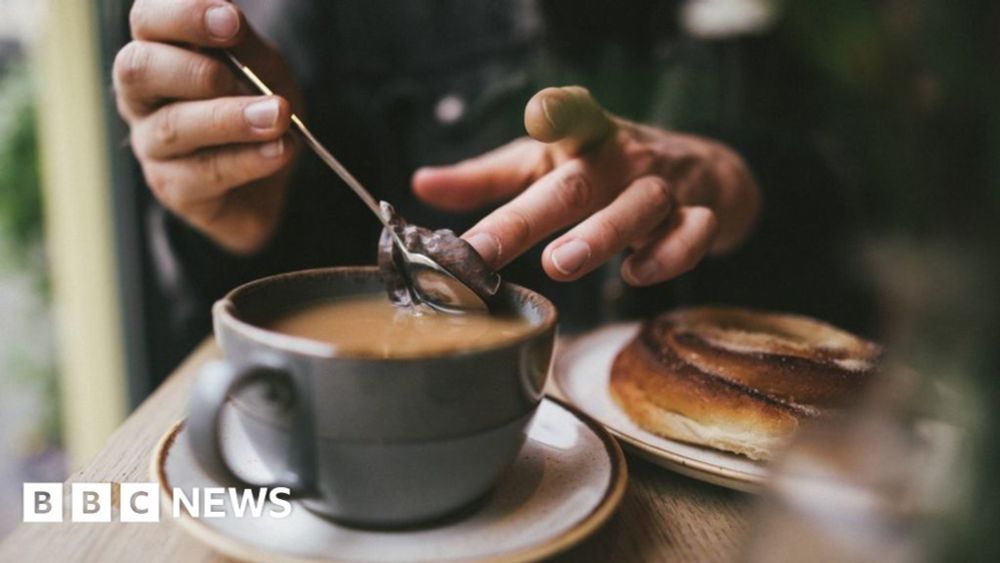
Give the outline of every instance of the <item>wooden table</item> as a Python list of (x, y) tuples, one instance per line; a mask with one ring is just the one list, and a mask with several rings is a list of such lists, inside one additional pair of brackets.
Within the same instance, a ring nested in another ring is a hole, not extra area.
[[(630, 456), (628, 489), (618, 512), (594, 535), (555, 560), (560, 561), (628, 562), (633, 561), (724, 561), (735, 557), (747, 531), (747, 511), (752, 500), (751, 496), (690, 479)], [(0, 561), (29, 561), (170, 562), (226, 561), (226, 559), (186, 533), (168, 517), (154, 524), (120, 523), (114, 513), (111, 523), (81, 523), (21, 524), (0, 545)], [(118, 482), (150, 481), (149, 468), (152, 451), (159, 439), (175, 421), (183, 417), (188, 392), (198, 365), (220, 353), (213, 343), (206, 341), (125, 422), (111, 437), (104, 448), (86, 467), (70, 476), (67, 482)]]

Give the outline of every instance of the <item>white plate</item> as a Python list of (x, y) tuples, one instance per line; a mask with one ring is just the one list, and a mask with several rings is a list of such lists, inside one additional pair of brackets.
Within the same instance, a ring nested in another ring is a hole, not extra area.
[(751, 492), (758, 491), (770, 474), (766, 464), (737, 455), (668, 439), (643, 430), (614, 402), (608, 389), (612, 363), (617, 354), (635, 335), (639, 327), (638, 323), (614, 324), (598, 329), (573, 340), (566, 347), (561, 347), (556, 357), (553, 375), (558, 392), (571, 403), (601, 423), (631, 451), (662, 466), (694, 478), (739, 490)]
[[(192, 518), (184, 513), (176, 520), (187, 531), (224, 554), (244, 560), (263, 561), (521, 561), (540, 559), (569, 548), (596, 530), (614, 512), (625, 490), (627, 474), (624, 458), (615, 440), (598, 424), (554, 400), (546, 399), (541, 405), (529, 431), (527, 443), (494, 490), (476, 506), (446, 520), (426, 527), (387, 531), (344, 527), (313, 513), (293, 501), (291, 514), (284, 518), (254, 517), (235, 518), (227, 497), (224, 518)], [(171, 506), (174, 486), (190, 492), (193, 487), (221, 486), (201, 470), (190, 453), (183, 423), (178, 423), (161, 441), (153, 455), (153, 478), (159, 483), (165, 506)], [(271, 479), (240, 427), (230, 422), (238, 419), (224, 413), (223, 436), (229, 460), (249, 478)]]

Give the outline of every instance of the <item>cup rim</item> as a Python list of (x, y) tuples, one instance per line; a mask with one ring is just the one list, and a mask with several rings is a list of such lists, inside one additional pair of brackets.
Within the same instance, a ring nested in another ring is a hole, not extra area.
[(378, 266), (338, 266), (292, 271), (259, 278), (235, 287), (214, 303), (212, 309), (217, 339), (220, 323), (246, 338), (264, 345), (307, 356), (328, 359), (335, 358), (349, 360), (388, 362), (454, 358), (517, 346), (552, 331), (558, 322), (558, 310), (549, 299), (537, 292), (520, 285), (504, 281), (501, 290), (513, 292), (517, 298), (533, 302), (542, 313), (542, 321), (517, 337), (492, 345), (473, 347), (457, 347), (438, 352), (390, 357), (337, 351), (335, 346), (316, 340), (279, 333), (253, 324), (237, 317), (235, 300), (241, 295), (266, 285), (285, 283), (308, 277), (336, 275), (377, 277), (379, 273)]

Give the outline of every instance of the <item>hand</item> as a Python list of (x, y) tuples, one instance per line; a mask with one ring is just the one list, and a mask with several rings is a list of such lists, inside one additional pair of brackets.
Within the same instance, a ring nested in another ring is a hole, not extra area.
[[(118, 111), (131, 127), (131, 144), (155, 197), (166, 207), (227, 250), (237, 253), (250, 253), (264, 245), (278, 224), (287, 190), (288, 171), (297, 149), (287, 134), (292, 105), (298, 105), (299, 93), (281, 56), (252, 30), (236, 6), (224, 0), (137, 0), (131, 9), (130, 24), (134, 40), (123, 47), (115, 58), (113, 75)], [(281, 95), (269, 97), (245, 95), (251, 91), (222, 60), (208, 49), (224, 47), (231, 49)]]
[(742, 159), (727, 146), (711, 140), (635, 124), (609, 114), (581, 87), (543, 89), (527, 103), (524, 124), (531, 138), (520, 139), (487, 154), (450, 166), (417, 170), (412, 187), (420, 198), (438, 207), (455, 211), (470, 211), (493, 202), (510, 199), (463, 235), (493, 267), (499, 268), (557, 230), (575, 225), (545, 248), (541, 263), (548, 276), (564, 282), (579, 278), (628, 247), (635, 251), (624, 261), (621, 274), (630, 285), (648, 285), (671, 279), (693, 268), (707, 253), (722, 253), (736, 246), (751, 230), (760, 209), (760, 192)]

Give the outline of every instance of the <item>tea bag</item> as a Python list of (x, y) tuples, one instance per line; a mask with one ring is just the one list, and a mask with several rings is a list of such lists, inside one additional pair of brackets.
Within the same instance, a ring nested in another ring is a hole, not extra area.
[[(432, 230), (408, 223), (385, 201), (380, 203), (383, 214), (388, 218), (389, 224), (409, 251), (423, 254), (434, 260), (458, 279), (462, 281), (487, 303), (498, 292), (501, 282), (500, 276), (490, 268), (472, 246), (448, 229)], [(413, 292), (408, 281), (402, 256), (387, 229), (383, 229), (379, 242), (378, 263), (390, 300), (398, 307), (414, 307), (422, 302)]]

